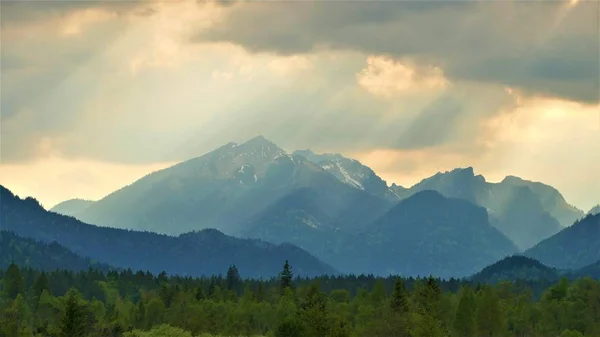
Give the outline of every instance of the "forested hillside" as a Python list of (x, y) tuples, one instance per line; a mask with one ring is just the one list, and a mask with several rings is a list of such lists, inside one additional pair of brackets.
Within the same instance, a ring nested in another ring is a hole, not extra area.
[(592, 215), (591, 214), (576, 222), (571, 226), (538, 244), (524, 253), (525, 255), (533, 258), (547, 265), (563, 269), (578, 269), (600, 260), (600, 214)]
[(527, 280), (531, 281), (553, 283), (558, 281), (562, 275), (559, 270), (544, 265), (538, 261), (524, 256), (510, 256), (482, 269), (482, 270), (470, 278), (473, 282), (484, 283), (490, 283), (494, 284), (504, 281)]
[(0, 273), (2, 288), (0, 299), (0, 336), (88, 336), (92, 337), (177, 336), (211, 336), (336, 337), (462, 337), (466, 336), (595, 337), (600, 336), (600, 282), (589, 279), (581, 279), (570, 283), (565, 279), (544, 289), (536, 282), (501, 283), (495, 286), (471, 284), (455, 280), (443, 281), (433, 278), (416, 279), (359, 277), (325, 277), (313, 280), (293, 278), (293, 269), (286, 263), (279, 278), (265, 281), (243, 280), (234, 266), (230, 266), (226, 276), (196, 279), (127, 271), (105, 274), (92, 270), (76, 274), (62, 271), (45, 273), (12, 265)]
[(34, 198), (21, 199), (0, 185), (0, 228), (11, 231), (20, 236), (48, 243), (55, 241), (78, 255), (92, 258), (115, 267), (147, 270), (157, 273), (164, 271), (174, 274), (198, 276), (224, 273), (223, 267), (235, 263), (245, 275), (255, 277), (269, 277), (277, 274), (281, 259), (288, 259), (297, 265), (297, 273), (304, 275), (316, 275), (336, 273), (334, 269), (303, 250), (290, 244), (275, 245), (261, 240), (242, 239), (231, 237), (212, 229), (189, 233), (174, 237), (147, 232), (140, 232), (89, 225), (74, 218), (46, 211)]
[(60, 269), (65, 269), (74, 271), (85, 270), (92, 268), (106, 271), (110, 269), (108, 265), (86, 258), (82, 258), (56, 242), (52, 242), (48, 244), (34, 240), (20, 237), (9, 231), (0, 230), (0, 268), (6, 268), (10, 263), (15, 263), (21, 266), (25, 266), (40, 270), (44, 270), (48, 271)]

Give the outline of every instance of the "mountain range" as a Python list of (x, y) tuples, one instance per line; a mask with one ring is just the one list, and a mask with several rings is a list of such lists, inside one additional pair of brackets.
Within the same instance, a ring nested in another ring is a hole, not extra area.
[[(290, 154), (263, 137), (259, 136), (241, 144), (229, 143), (201, 156), (150, 174), (94, 202), (75, 200), (57, 205), (52, 211), (73, 216), (84, 222), (103, 226), (154, 232), (174, 236), (210, 228), (238, 237), (259, 239), (277, 244), (290, 243), (304, 249), (343, 272), (403, 273), (412, 274), (432, 273), (441, 276), (455, 276), (473, 272), (507, 255), (522, 252), (557, 233), (585, 214), (567, 203), (556, 189), (544, 184), (509, 176), (499, 183), (489, 183), (469, 167), (436, 174), (408, 188), (393, 184), (389, 185), (370, 168), (357, 161), (338, 154), (317, 154), (309, 150), (296, 151)], [(461, 212), (452, 211), (452, 207), (460, 207)]]
[(225, 273), (227, 266), (236, 265), (242, 276), (255, 278), (276, 276), (286, 259), (294, 264), (296, 275), (312, 276), (338, 273), (335, 269), (319, 260), (305, 251), (291, 244), (276, 245), (259, 240), (234, 238), (213, 229), (187, 233), (174, 237), (148, 232), (143, 232), (95, 226), (84, 223), (74, 218), (47, 211), (34, 198), (21, 199), (4, 187), (0, 185), (0, 229), (9, 231), (21, 237), (33, 239), (50, 245), (54, 242), (80, 256), (85, 256), (118, 268), (128, 268), (159, 273), (163, 271), (172, 274), (195, 276), (205, 276)]

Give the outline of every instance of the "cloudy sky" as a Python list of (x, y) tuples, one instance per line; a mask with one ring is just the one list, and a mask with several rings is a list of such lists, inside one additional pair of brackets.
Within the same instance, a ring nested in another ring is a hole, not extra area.
[(173, 0), (157, 2), (139, 1), (3, 1), (1, 9), (1, 92), (0, 183), (22, 196), (33, 195), (47, 207), (73, 197), (96, 199), (150, 172), (202, 154), (230, 141), (242, 142), (260, 133), (287, 150), (310, 148), (320, 152), (337, 152), (363, 161), (388, 181), (408, 186), (436, 172), (469, 165), (492, 182), (510, 174), (556, 186), (570, 202), (585, 210), (600, 202), (599, 1), (334, 1), (320, 2), (288, 1), (202, 2)]

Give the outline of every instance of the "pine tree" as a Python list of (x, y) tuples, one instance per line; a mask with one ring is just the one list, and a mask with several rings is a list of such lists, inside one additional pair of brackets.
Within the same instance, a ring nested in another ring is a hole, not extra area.
[(401, 278), (397, 278), (395, 284), (390, 305), (392, 311), (402, 314), (407, 313), (409, 310), (408, 297), (404, 282)]
[(60, 324), (60, 337), (74, 337), (85, 336), (87, 328), (87, 317), (85, 308), (79, 303), (79, 294), (75, 288), (70, 288), (66, 295), (65, 308), (65, 312)]
[(327, 309), (327, 304), (323, 294), (320, 290), (318, 282), (313, 282), (309, 288), (301, 305), (299, 314), (302, 322), (307, 329), (303, 335), (307, 337), (316, 337), (327, 336), (331, 330), (330, 321)]
[(36, 279), (33, 286), (33, 295), (34, 305), (37, 309), (38, 302), (41, 295), (44, 290), (49, 291), (49, 285), (47, 277), (45, 272), (42, 271), (38, 277)]
[(291, 268), (291, 267), (286, 259), (283, 270), (280, 274), (280, 282), (281, 294), (283, 295), (285, 291), (285, 289), (289, 289), (293, 290), (294, 289), (293, 280), (293, 274)]
[(25, 290), (25, 281), (18, 266), (14, 262), (10, 264), (5, 273), (4, 280), (5, 278), (5, 288), (6, 294), (9, 299), (14, 299), (20, 294), (24, 294)]
[(240, 293), (242, 281), (241, 277), (237, 268), (235, 265), (231, 265), (228, 269), (226, 276), (227, 290), (231, 291), (235, 291), (238, 295)]
[(416, 294), (417, 300), (417, 305), (419, 309), (423, 312), (428, 314), (435, 318), (439, 318), (439, 306), (441, 298), (442, 293), (436, 279), (430, 276), (431, 277), (426, 278), (424, 283), (420, 285), (418, 289)]

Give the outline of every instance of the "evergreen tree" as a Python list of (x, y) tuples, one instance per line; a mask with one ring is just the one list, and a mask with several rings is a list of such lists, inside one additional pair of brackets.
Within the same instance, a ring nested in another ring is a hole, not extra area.
[(330, 331), (330, 322), (327, 310), (327, 304), (322, 292), (320, 291), (318, 282), (313, 282), (309, 288), (301, 304), (300, 318), (306, 328), (306, 330), (303, 336), (308, 337), (318, 337), (327, 336)]
[(293, 280), (293, 275), (290, 264), (289, 265), (288, 260), (286, 260), (284, 265), (283, 270), (280, 274), (280, 287), (281, 295), (283, 295), (285, 291), (285, 289), (289, 289), (293, 290), (294, 289)]
[(37, 307), (39, 299), (41, 295), (44, 290), (49, 291), (49, 285), (47, 277), (45, 272), (43, 270), (38, 277), (36, 279), (33, 286), (33, 294), (32, 292), (34, 306)]
[(392, 310), (397, 313), (404, 314), (408, 312), (409, 308), (408, 297), (404, 282), (401, 278), (397, 278), (395, 284), (390, 306)]
[(435, 318), (439, 318), (440, 312), (439, 313), (440, 306), (439, 308), (442, 293), (436, 279), (430, 276), (419, 286), (416, 292), (416, 297), (418, 309), (422, 312), (430, 315)]
[(242, 281), (241, 277), (237, 268), (235, 265), (231, 265), (228, 269), (226, 276), (226, 278), (227, 290), (231, 291), (235, 291), (238, 295), (240, 293)]
[(87, 316), (85, 308), (79, 303), (79, 294), (75, 288), (70, 288), (66, 295), (64, 316), (61, 321), (60, 330), (60, 337), (78, 337), (86, 335), (87, 325)]
[(19, 294), (23, 294), (25, 291), (25, 281), (18, 266), (12, 262), (7, 269), (4, 277), (5, 281), (5, 288), (6, 296), (10, 299), (15, 299)]

